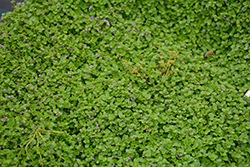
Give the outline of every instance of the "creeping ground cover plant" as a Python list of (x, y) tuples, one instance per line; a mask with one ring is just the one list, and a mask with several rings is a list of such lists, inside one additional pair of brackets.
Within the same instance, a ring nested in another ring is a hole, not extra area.
[(13, 2), (14, 11), (2, 15), (0, 25), (0, 167), (19, 166), (77, 166), (82, 167), (127, 166), (138, 167), (158, 166), (199, 167), (231, 166), (247, 167), (250, 163), (250, 98), (244, 95), (250, 88), (250, 0), (212, 0), (206, 1), (192, 0), (51, 0), (26, 0), (25, 4)]

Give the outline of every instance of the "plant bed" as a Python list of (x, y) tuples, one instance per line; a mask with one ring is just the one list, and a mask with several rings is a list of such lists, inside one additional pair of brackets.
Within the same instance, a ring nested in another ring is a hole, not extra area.
[(246, 166), (250, 164), (249, 143), (250, 114), (249, 99), (244, 92), (250, 89), (249, 80), (249, 34), (248, 18), (249, 6), (247, 1), (211, 1), (207, 3), (198, 1), (141, 1), (94, 1), (70, 0), (66, 2), (60, 1), (30, 1), (14, 7), (15, 11), (3, 14), (0, 26), (0, 130), (0, 166), (143, 166)]

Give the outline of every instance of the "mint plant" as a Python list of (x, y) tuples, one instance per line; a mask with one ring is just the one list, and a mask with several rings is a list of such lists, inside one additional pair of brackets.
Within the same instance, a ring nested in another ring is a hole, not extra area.
[[(249, 2), (241, 0), (235, 1), (214, 1), (204, 2), (196, 0), (164, 1), (105, 0), (101, 1), (90, 0), (44, 1), (28, 0), (24, 3), (18, 3), (13, 6), (15, 10), (2, 15), (0, 26), (0, 137), (0, 166), (149, 166), (246, 166), (250, 163), (249, 144), (250, 113), (249, 98), (243, 94), (250, 89), (249, 46)], [(214, 54), (203, 57), (207, 52), (212, 50)]]

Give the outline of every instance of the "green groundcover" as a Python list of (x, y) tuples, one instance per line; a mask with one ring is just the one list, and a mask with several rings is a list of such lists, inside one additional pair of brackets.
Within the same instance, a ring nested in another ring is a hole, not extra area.
[(0, 167), (28, 166), (33, 167), (39, 166), (122, 167), (201, 167), (248, 167), (250, 163), (250, 98), (243, 94), (250, 89), (250, 0), (237, 0), (125, 0), (29, 0), (25, 3), (16, 3), (14, 11), (3, 14), (0, 26)]

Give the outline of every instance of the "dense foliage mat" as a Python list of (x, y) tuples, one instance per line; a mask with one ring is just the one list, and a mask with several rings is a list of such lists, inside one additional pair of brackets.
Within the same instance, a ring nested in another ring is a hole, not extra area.
[[(243, 95), (250, 87), (250, 57), (249, 53), (250, 31), (250, 1), (234, 0), (212, 0), (208, 1), (192, 0), (125, 0), (55, 0), (48, 2), (41, 0), (27, 0), (27, 2), (14, 5), (15, 11), (3, 14), (0, 26), (0, 128), (0, 166), (134, 166), (178, 166), (182, 167), (215, 166), (249, 166), (250, 162), (250, 114), (249, 97)], [(213, 55), (204, 56), (208, 50), (214, 51)]]

